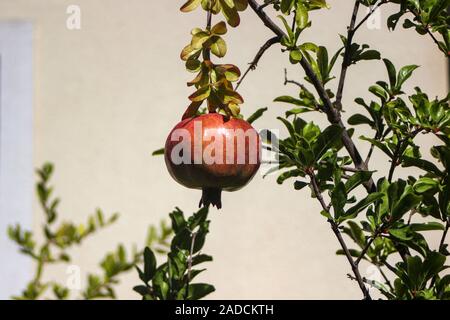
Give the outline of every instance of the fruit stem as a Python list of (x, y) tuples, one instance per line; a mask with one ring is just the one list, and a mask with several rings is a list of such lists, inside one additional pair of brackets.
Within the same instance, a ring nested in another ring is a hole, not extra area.
[(216, 209), (221, 209), (222, 205), (221, 200), (221, 195), (222, 189), (220, 188), (213, 188), (209, 187), (209, 188), (206, 187), (202, 189), (202, 197), (200, 200), (199, 207), (209, 207), (210, 204), (216, 207), (218, 208)]

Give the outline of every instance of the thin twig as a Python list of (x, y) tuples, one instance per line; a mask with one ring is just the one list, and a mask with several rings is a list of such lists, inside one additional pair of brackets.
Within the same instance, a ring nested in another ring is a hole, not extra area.
[[(389, 171), (388, 178), (389, 184), (392, 180), (395, 169), (398, 165), (398, 159), (400, 156), (400, 154), (402, 147), (403, 142), (399, 139), (395, 149), (392, 160), (391, 161), (391, 165)], [(398, 134), (397, 137), (398, 139)]]
[[(362, 279), (364, 283), (365, 283), (371, 286), (372, 287), (377, 289), (381, 292), (386, 295), (392, 295), (392, 294), (379, 285), (378, 285), (376, 281), (368, 279), (365, 277), (362, 278)], [(348, 278), (352, 280), (358, 280), (350, 274), (347, 274)], [(393, 290), (393, 289), (394, 288), (390, 289)]]
[[(340, 231), (337, 223), (331, 219), (327, 219), (342, 248), (347, 259), (350, 264), (355, 277), (366, 300), (372, 300), (369, 293), (360, 274), (358, 267), (355, 263), (345, 242)], [(329, 213), (329, 210), (323, 198), (315, 176), (314, 172), (310, 172), (309, 174), (311, 181), (312, 186), (316, 197), (319, 201), (323, 209), (324, 210)]]
[(191, 234), (191, 243), (189, 255), (188, 260), (188, 265), (187, 282), (187, 286), (185, 295), (185, 299), (187, 299), (188, 298), (190, 281), (191, 281), (192, 263), (193, 252), (196, 238), (197, 234), (197, 232), (195, 232)]
[(368, 19), (380, 6), (388, 2), (389, 1), (383, 0), (373, 6), (371, 8), (368, 14), (355, 26), (354, 31), (356, 32)]
[(400, 139), (399, 135), (397, 133), (397, 138), (398, 142), (392, 158), (388, 176), (388, 181), (391, 182), (392, 180), (395, 169), (399, 164), (398, 162), (405, 149), (407, 146), (407, 142), (410, 138), (414, 139), (413, 138), (424, 129), (420, 128), (419, 128), (411, 132), (409, 136), (402, 138), (404, 139)]
[(386, 261), (384, 261), (383, 264), (385, 266), (392, 272), (395, 274), (397, 274), (397, 269), (389, 263)]
[(351, 63), (351, 47), (353, 38), (356, 32), (371, 15), (382, 5), (388, 1), (383, 0), (373, 7), (367, 15), (357, 24), (356, 23), (358, 13), (360, 5), (360, 0), (356, 0), (355, 2), (350, 24), (347, 31), (347, 40), (345, 45), (345, 49), (341, 69), (335, 103), (338, 109), (342, 109), (342, 98), (343, 92), (346, 76), (347, 70)]
[[(438, 250), (438, 252), (444, 254), (445, 245), (445, 241), (448, 231), (450, 228), (450, 218), (447, 218), (447, 220), (440, 242)], [(437, 279), (437, 275), (438, 277), (437, 273), (431, 280), (429, 288), (432, 288)]]
[(336, 101), (335, 103), (338, 109), (342, 109), (342, 97), (344, 86), (347, 70), (350, 64), (351, 56), (351, 46), (353, 37), (355, 33), (355, 25), (357, 17), (360, 4), (360, 0), (356, 0), (355, 2), (353, 11), (351, 19), (350, 26), (348, 27), (346, 44), (345, 43), (345, 48), (342, 65), (341, 66), (341, 70), (336, 97)]
[(261, 5), (260, 6), (260, 10), (261, 10), (268, 6), (276, 3), (280, 1), (277, 0), (271, 0), (273, 1), (269, 1)]
[(288, 79), (287, 73), (287, 69), (285, 67), (284, 72), (284, 77), (285, 75), (284, 81), (284, 85), (287, 85), (288, 83), (293, 84), (299, 87), (300, 89), (305, 90), (306, 90), (306, 87), (304, 85), (299, 82), (294, 80)]
[(345, 171), (352, 172), (359, 172), (362, 171), (356, 168), (346, 166), (342, 166), (344, 167), (340, 167)]
[[(212, 14), (210, 10), (208, 10), (207, 13), (207, 17), (206, 30), (208, 30), (208, 32), (211, 28), (212, 22)], [(203, 51), (203, 59), (206, 60), (210, 60), (210, 50), (209, 48), (205, 48)]]
[(281, 38), (277, 36), (274, 37), (269, 39), (264, 43), (264, 44), (259, 50), (247, 69), (241, 78), (238, 82), (236, 86), (236, 89), (238, 89), (240, 85), (247, 75), (251, 70), (255, 70), (259, 61), (266, 51), (273, 45), (279, 42)]
[(426, 30), (427, 34), (430, 36), (433, 41), (438, 47), (438, 48), (448, 56), (449, 56), (449, 54), (444, 46), (443, 48), (441, 44), (430, 30), (428, 26), (429, 25), (423, 24), (423, 23), (420, 16), (415, 12), (411, 10), (407, 10), (411, 13), (415, 16), (415, 17), (422, 25)]
[(445, 246), (445, 241), (448, 231), (450, 227), (450, 219), (447, 219), (446, 225), (442, 236), (440, 241), (439, 248), (439, 252), (443, 253)]
[(377, 228), (374, 233), (370, 238), (368, 242), (367, 242), (360, 255), (355, 262), (356, 265), (359, 265), (360, 262), (364, 257), (367, 252), (370, 248), (374, 240), (384, 231), (385, 227), (385, 226), (383, 223), (381, 226)]
[(380, 273), (384, 279), (386, 284), (391, 289), (389, 290), (394, 291), (394, 287), (392, 285), (389, 279), (385, 273), (379, 265), (377, 265), (377, 267)]

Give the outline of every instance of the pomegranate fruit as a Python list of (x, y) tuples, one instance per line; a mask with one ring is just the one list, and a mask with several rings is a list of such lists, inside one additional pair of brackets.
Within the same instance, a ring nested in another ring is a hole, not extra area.
[(221, 191), (235, 191), (245, 186), (255, 175), (260, 165), (260, 137), (254, 128), (246, 121), (235, 118), (230, 118), (217, 113), (210, 113), (182, 120), (174, 127), (167, 138), (165, 146), (165, 162), (170, 175), (179, 183), (185, 187), (202, 190), (202, 195), (199, 206), (207, 206), (211, 205), (221, 208)]

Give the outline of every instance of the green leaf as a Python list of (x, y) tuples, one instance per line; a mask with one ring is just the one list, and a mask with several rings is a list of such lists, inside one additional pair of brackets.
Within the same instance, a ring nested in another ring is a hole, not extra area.
[(155, 292), (160, 299), (163, 300), (167, 300), (169, 292), (169, 287), (168, 283), (164, 279), (166, 271), (167, 265), (165, 269), (160, 267), (155, 274), (155, 275), (152, 280), (152, 284)]
[(387, 25), (389, 30), (392, 31), (394, 30), (401, 17), (406, 13), (406, 10), (401, 10), (397, 13), (393, 14), (388, 17), (387, 21)]
[(202, 283), (198, 283), (194, 284), (190, 284), (189, 287), (188, 300), (198, 300), (215, 291), (215, 290), (214, 286), (208, 284)]
[(421, 278), (422, 270), (422, 262), (419, 256), (413, 256), (415, 257), (409, 256), (411, 257), (407, 257), (407, 270), (409, 279), (412, 285), (411, 289), (415, 290), (420, 289), (420, 285), (422, 280)]
[(302, 59), (302, 53), (298, 50), (293, 50), (291, 51), (290, 52), (290, 62), (293, 64), (295, 64), (301, 61)]
[(410, 225), (411, 230), (414, 231), (418, 232), (423, 231), (445, 230), (445, 226), (443, 224), (436, 222), (428, 222), (426, 223), (414, 223)]
[(393, 221), (399, 220), (405, 214), (409, 211), (414, 208), (421, 202), (422, 198), (422, 197), (415, 194), (414, 194), (413, 190), (411, 186), (407, 186), (403, 194), (399, 200), (394, 206), (391, 214)]
[(386, 102), (389, 98), (388, 94), (383, 88), (378, 85), (374, 85), (369, 87), (369, 91), (374, 94), (374, 95), (378, 97), (384, 102)]
[(331, 201), (334, 211), (334, 217), (335, 219), (339, 219), (343, 214), (344, 216), (344, 207), (347, 201), (347, 195), (344, 184), (343, 182), (339, 182), (334, 188), (331, 194)]
[(222, 21), (218, 23), (211, 28), (211, 33), (217, 35), (222, 35), (226, 34), (227, 30), (227, 28), (225, 22)]
[[(349, 249), (349, 252), (351, 256), (355, 258), (359, 258), (359, 257), (361, 254), (361, 252), (357, 250), (353, 249)], [(343, 249), (340, 249), (336, 251), (336, 255), (345, 255), (345, 253)]]
[(354, 114), (348, 119), (348, 123), (351, 125), (354, 125), (367, 124), (372, 127), (374, 126), (374, 122), (365, 116), (361, 114)]
[(217, 65), (215, 69), (216, 71), (217, 72), (224, 75), (228, 81), (233, 82), (237, 81), (241, 75), (239, 68), (238, 69), (235, 65), (229, 64), (224, 64), (220, 65)]
[(299, 177), (297, 176), (301, 175), (302, 171), (298, 169), (294, 169), (292, 170), (286, 171), (279, 175), (277, 179), (277, 183), (280, 184), (281, 184), (286, 180), (293, 177)]
[(233, 27), (237, 27), (240, 23), (240, 18), (238, 13), (236, 7), (232, 6), (230, 6), (226, 0), (218, 0), (220, 3), (222, 8), (222, 12), (227, 21), (229, 25)]
[(356, 217), (358, 213), (362, 211), (370, 205), (376, 201), (382, 198), (384, 194), (381, 192), (377, 192), (369, 194), (366, 198), (365, 198), (352, 207), (347, 210), (344, 217), (341, 217), (345, 219), (350, 219)]
[(164, 155), (165, 149), (163, 148), (159, 148), (161, 149), (158, 149), (152, 152), (152, 156), (163, 155)]
[(373, 172), (369, 171), (359, 171), (355, 173), (346, 181), (345, 186), (346, 192), (348, 193), (363, 183), (368, 181), (371, 177)]
[(210, 34), (204, 31), (201, 31), (197, 33), (192, 37), (191, 46), (194, 50), (196, 50), (201, 49), (204, 43), (210, 39)]
[(394, 87), (399, 90), (405, 81), (411, 76), (413, 71), (419, 67), (416, 65), (407, 65), (409, 66), (402, 67), (399, 72), (398, 74), (396, 86)]
[(331, 60), (329, 66), (328, 74), (331, 73), (332, 70), (335, 64), (337, 59), (344, 48), (345, 47), (341, 47), (334, 55)]
[(294, 186), (295, 190), (300, 190), (309, 185), (309, 183), (303, 181), (297, 180), (296, 182), (295, 180)]
[(144, 282), (146, 282), (150, 281), (153, 277), (155, 273), (156, 269), (156, 258), (152, 250), (148, 247), (147, 246), (144, 250), (144, 274), (145, 278)]
[(308, 10), (304, 4), (303, 1), (298, 1), (297, 3), (295, 19), (297, 26), (301, 29), (305, 29), (308, 25), (308, 21), (309, 19), (308, 14)]
[(280, 15), (278, 16), (277, 16), (282, 22), (288, 34), (289, 40), (290, 41), (292, 41), (294, 38), (294, 34), (291, 28), (284, 17)]
[(200, 254), (195, 256), (192, 258), (192, 265), (194, 266), (204, 262), (208, 262), (213, 261), (213, 258), (211, 256), (204, 254)]
[(228, 104), (232, 103), (233, 104), (241, 104), (243, 103), (243, 99), (241, 95), (235, 91), (231, 90), (224, 90), (223, 93), (223, 103), (228, 105)]
[(146, 281), (146, 278), (143, 271), (136, 265), (135, 264), (135, 268), (137, 271), (140, 279), (144, 282)]
[(148, 288), (146, 286), (142, 285), (138, 285), (138, 286), (133, 287), (133, 290), (138, 293), (142, 296), (144, 296), (150, 293)]
[(408, 227), (402, 227), (404, 228), (399, 228), (397, 229), (393, 228), (389, 229), (389, 234), (390, 234), (397, 239), (405, 241), (408, 241), (413, 239), (413, 235), (410, 228)]
[(421, 194), (432, 190), (437, 191), (439, 187), (439, 182), (431, 178), (427, 177), (422, 177), (414, 183), (413, 187), (415, 192), (419, 194)]
[(246, 121), (251, 124), (262, 116), (268, 109), (266, 106), (265, 108), (261, 108), (257, 109), (254, 113), (247, 118)]
[(282, 13), (287, 15), (288, 14), (289, 14), (294, 4), (295, 0), (281, 0), (280, 7)]
[(212, 42), (210, 46), (211, 52), (216, 56), (220, 58), (225, 56), (225, 55), (227, 51), (227, 46), (225, 42), (222, 38), (217, 36), (213, 36), (212, 38)]
[(403, 167), (407, 167), (414, 166), (424, 170), (437, 176), (441, 176), (443, 174), (442, 173), (432, 162), (422, 159), (405, 156), (403, 156), (402, 159), (402, 165)]
[(343, 229), (347, 232), (344, 232), (349, 235), (362, 249), (365, 245), (366, 241), (364, 234), (362, 230), (356, 222), (350, 220), (350, 221), (347, 222), (349, 226), (349, 230)]
[(426, 281), (430, 279), (440, 272), (444, 267), (444, 265), (446, 261), (446, 257), (443, 255), (437, 252), (430, 252), (427, 256), (423, 264), (423, 270), (425, 281)]
[(289, 96), (281, 96), (274, 99), (274, 102), (282, 102), (296, 105), (301, 106), (305, 106), (305, 102), (303, 100), (297, 99), (293, 97)]
[(324, 130), (318, 137), (316, 142), (313, 147), (313, 151), (315, 160), (319, 160), (325, 152), (329, 150), (337, 141), (341, 139), (343, 129), (336, 125), (331, 125)]
[(329, 68), (328, 63), (328, 53), (326, 48), (322, 46), (319, 46), (317, 53), (317, 62), (322, 82), (326, 81), (328, 77), (328, 72)]
[(203, 207), (200, 209), (189, 218), (188, 221), (189, 228), (192, 232), (198, 226), (203, 224), (206, 220), (209, 212), (208, 207)]
[(248, 6), (248, 0), (234, 0), (234, 4), (235, 4), (237, 10), (240, 11), (245, 11)]
[(380, 141), (362, 136), (360, 136), (360, 139), (367, 141), (374, 145), (386, 154), (391, 158), (393, 158), (393, 154), (392, 153), (387, 146)]
[(209, 97), (211, 90), (210, 86), (208, 85), (205, 86), (200, 88), (195, 92), (191, 95), (189, 97), (190, 100), (194, 102), (197, 102), (202, 101)]
[(397, 76), (395, 67), (390, 60), (386, 59), (383, 59), (383, 61), (385, 65), (388, 72), (388, 75), (391, 88), (393, 88), (396, 86), (396, 82)]
[(182, 211), (177, 207), (176, 206), (175, 210), (170, 213), (169, 216), (171, 220), (172, 224), (172, 228), (176, 234), (178, 233), (185, 228), (187, 223), (184, 217), (184, 215)]
[(194, 10), (200, 5), (201, 1), (202, 0), (189, 0), (179, 9), (183, 12), (189, 12)]
[(380, 52), (379, 52), (376, 50), (367, 50), (358, 55), (358, 60), (377, 60), (381, 59), (381, 57)]
[(293, 108), (293, 109), (286, 111), (285, 114), (286, 118), (287, 118), (293, 115), (297, 115), (302, 113), (311, 112), (312, 110), (313, 109), (303, 108)]
[(277, 119), (281, 121), (285, 125), (288, 130), (289, 133), (291, 137), (295, 137), (295, 131), (291, 123), (285, 119), (281, 117), (277, 117)]
[(188, 59), (185, 64), (186, 69), (190, 72), (198, 72), (201, 68), (201, 64), (200, 60), (192, 58), (193, 59)]

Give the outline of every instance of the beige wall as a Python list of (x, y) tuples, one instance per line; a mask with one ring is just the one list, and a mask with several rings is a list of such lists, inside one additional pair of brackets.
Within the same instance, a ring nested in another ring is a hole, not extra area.
[[(56, 164), (55, 186), (62, 199), (61, 212), (64, 218), (81, 222), (98, 206), (108, 212), (119, 211), (122, 217), (116, 225), (87, 241), (82, 249), (73, 249), (74, 262), (80, 265), (83, 271), (98, 270), (99, 253), (115, 248), (116, 243), (143, 243), (147, 225), (159, 222), (176, 205), (189, 212), (196, 209), (200, 193), (177, 185), (167, 174), (162, 158), (149, 156), (152, 150), (161, 147), (169, 130), (180, 118), (191, 90), (184, 85), (192, 75), (186, 72), (179, 58), (179, 51), (189, 40), (189, 29), (204, 24), (204, 17), (198, 13), (182, 14), (177, 10), (182, 1), (129, 0), (0, 0), (0, 20), (18, 19), (32, 21), (34, 25), (34, 143), (34, 165), (38, 166), (48, 159)], [(310, 199), (307, 191), (296, 192), (289, 183), (279, 187), (272, 176), (264, 180), (258, 175), (251, 184), (240, 192), (223, 194), (224, 209), (211, 211), (211, 231), (204, 252), (214, 255), (214, 261), (200, 279), (214, 284), (218, 290), (210, 298), (343, 298), (357, 299), (361, 296), (357, 285), (346, 278), (349, 268), (345, 259), (334, 255), (338, 245), (325, 220), (319, 213), (319, 205)], [(413, 63), (421, 65), (407, 85), (408, 91), (418, 84), (432, 96), (447, 94), (446, 65), (444, 59), (429, 39), (417, 36), (412, 30), (389, 33), (383, 23), (382, 30), (369, 30), (363, 27), (355, 40), (370, 43), (398, 66)], [(275, 118), (286, 110), (286, 106), (272, 103), (273, 98), (282, 94), (296, 94), (296, 88), (283, 86), (283, 68), (288, 66), (287, 57), (273, 47), (262, 60), (257, 70), (249, 75), (240, 90), (246, 101), (242, 112), (248, 115), (258, 107), (269, 106), (269, 111), (256, 127), (280, 128)], [(271, 35), (250, 10), (243, 14), (242, 26), (228, 33), (229, 52), (224, 61), (234, 63), (244, 69), (262, 43)], [(306, 39), (337, 49), (341, 42), (336, 33), (345, 33), (353, 1), (330, 1), (332, 9), (313, 14), (313, 28), (304, 34)], [(368, 97), (367, 88), (375, 81), (386, 77), (382, 63), (370, 61), (350, 69), (345, 92), (345, 108), (350, 111), (358, 108), (352, 101), (356, 95)], [(66, 6), (77, 3), (82, 9), (82, 29), (77, 31), (66, 30)], [(121, 298), (137, 298), (130, 288), (139, 282), (133, 271), (123, 279), (119, 292)], [(65, 269), (54, 267), (44, 276), (65, 281)], [(42, 214), (35, 204), (34, 225), (37, 231), (42, 222)], [(381, 170), (387, 166), (386, 159), (376, 153), (375, 162)], [(291, 78), (302, 79), (300, 69), (289, 67)], [(327, 123), (322, 115), (316, 114), (306, 116), (321, 124)], [(364, 151), (368, 149), (367, 144), (359, 143)], [(382, 13), (385, 20), (389, 10), (385, 9)]]

